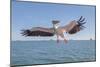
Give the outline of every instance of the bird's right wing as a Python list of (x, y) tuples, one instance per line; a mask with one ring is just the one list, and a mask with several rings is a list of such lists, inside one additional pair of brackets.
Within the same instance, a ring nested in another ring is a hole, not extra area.
[(22, 30), (22, 34), (25, 36), (53, 36), (54, 34), (54, 29), (53, 28), (49, 28), (37, 27), (33, 27), (33, 28), (25, 30)]

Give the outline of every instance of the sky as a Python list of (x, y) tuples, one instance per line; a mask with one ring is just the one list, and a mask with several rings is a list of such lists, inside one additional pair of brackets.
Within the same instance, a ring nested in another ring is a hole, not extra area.
[(74, 20), (78, 20), (80, 17), (81, 16), (85, 17), (86, 19), (84, 20), (88, 23), (84, 24), (85, 27), (87, 27), (83, 30), (73, 35), (65, 34), (64, 32), (65, 37), (70, 40), (70, 39), (73, 40), (86, 40), (91, 39), (89, 38), (95, 39), (95, 22), (96, 24), (95, 19), (95, 6), (78, 5), (66, 4), (61, 4), (47, 3), (31, 2), (24, 2), (12, 1), (11, 18), (11, 34), (12, 40), (49, 40), (51, 39), (55, 40), (56, 38), (56, 36), (50, 37), (25, 37), (20, 34), (22, 29), (29, 29), (33, 27), (52, 27), (52, 20), (59, 20), (60, 22), (60, 26), (62, 26), (67, 25), (70, 21)]

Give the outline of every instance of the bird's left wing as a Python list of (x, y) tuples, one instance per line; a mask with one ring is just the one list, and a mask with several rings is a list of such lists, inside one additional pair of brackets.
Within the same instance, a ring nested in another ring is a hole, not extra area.
[(81, 30), (85, 28), (83, 25), (87, 22), (84, 22), (85, 18), (84, 19), (82, 15), (77, 22), (77, 20), (72, 20), (74, 21), (68, 22), (70, 23), (62, 27), (60, 27), (62, 30), (70, 34), (75, 34), (75, 33), (80, 31)]
[(54, 34), (54, 29), (53, 28), (49, 28), (37, 27), (33, 27), (33, 28), (25, 30), (24, 31), (23, 29), (21, 34), (24, 36), (53, 36)]

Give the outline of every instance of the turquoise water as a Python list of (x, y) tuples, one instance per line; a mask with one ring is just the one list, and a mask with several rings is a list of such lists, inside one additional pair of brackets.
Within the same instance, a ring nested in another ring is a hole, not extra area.
[(71, 41), (70, 41), (67, 43), (62, 42), (58, 43), (55, 41), (12, 41), (11, 48), (11, 63), (12, 67), (14, 65), (29, 65), (44, 64), (60, 63), (81, 62), (93, 61), (97, 60), (95, 58), (95, 40), (73, 40)]

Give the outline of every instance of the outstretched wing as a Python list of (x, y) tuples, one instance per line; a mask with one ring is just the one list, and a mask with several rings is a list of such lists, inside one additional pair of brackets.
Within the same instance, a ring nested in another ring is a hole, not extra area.
[(33, 28), (25, 30), (24, 31), (23, 29), (21, 34), (24, 36), (53, 36), (54, 34), (54, 29), (53, 28), (49, 28), (37, 27), (33, 27)]
[(61, 26), (62, 30), (63, 30), (67, 33), (71, 34), (75, 34), (75, 33), (80, 31), (81, 30), (85, 28), (83, 25), (83, 24), (87, 23), (83, 21), (86, 19), (81, 16), (79, 20), (78, 21), (74, 20), (69, 23), (69, 24), (62, 27)]

